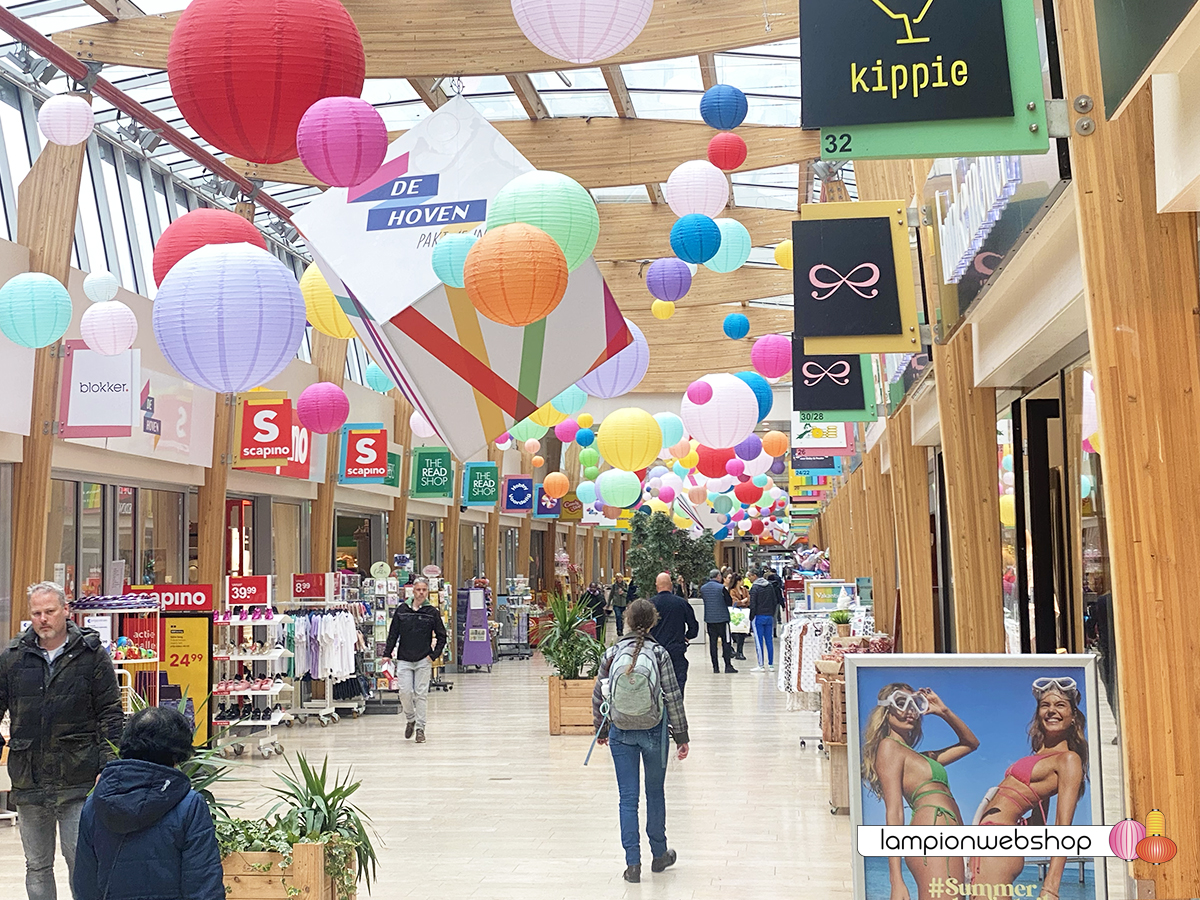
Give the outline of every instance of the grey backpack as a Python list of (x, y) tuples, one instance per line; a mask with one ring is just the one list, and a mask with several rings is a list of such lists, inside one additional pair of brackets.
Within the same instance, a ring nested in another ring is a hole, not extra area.
[(625, 641), (618, 645), (609, 672), (609, 714), (613, 725), (622, 731), (633, 730), (648, 730), (659, 725), (663, 717), (663, 691), (659, 678), (659, 664), (653, 645), (644, 645), (635, 663), (633, 653), (637, 641)]

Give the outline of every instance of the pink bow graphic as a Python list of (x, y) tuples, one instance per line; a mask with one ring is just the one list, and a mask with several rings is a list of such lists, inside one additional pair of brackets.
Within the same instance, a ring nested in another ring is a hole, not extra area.
[(827, 377), (836, 384), (843, 386), (848, 385), (851, 366), (847, 360), (840, 360), (826, 369), (816, 362), (810, 361), (805, 362), (801, 370), (804, 377), (804, 386), (814, 386)]
[[(818, 291), (812, 291), (812, 297), (817, 300), (828, 299), (844, 285), (848, 286), (863, 299), (871, 299), (878, 295), (878, 289), (872, 288), (868, 294), (861, 289), (870, 288), (879, 281), (880, 275), (879, 267), (873, 263), (865, 262), (856, 267), (844, 276), (834, 268), (825, 264), (817, 264), (810, 269), (809, 276), (810, 283), (815, 287), (827, 291), (823, 296)], [(832, 282), (821, 281), (817, 276), (823, 270), (831, 273), (839, 280)], [(865, 268), (869, 274), (865, 280), (854, 280), (857, 273)]]

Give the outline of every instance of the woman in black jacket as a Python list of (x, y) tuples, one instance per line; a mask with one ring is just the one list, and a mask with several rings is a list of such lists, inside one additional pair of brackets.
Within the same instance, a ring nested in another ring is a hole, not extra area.
[(174, 708), (151, 707), (132, 716), (119, 744), (121, 759), (108, 764), (82, 810), (72, 885), (75, 900), (224, 900), (226, 895), (214, 823), (205, 800), (191, 788), (189, 778), (174, 767), (192, 757), (192, 729), (186, 718)]

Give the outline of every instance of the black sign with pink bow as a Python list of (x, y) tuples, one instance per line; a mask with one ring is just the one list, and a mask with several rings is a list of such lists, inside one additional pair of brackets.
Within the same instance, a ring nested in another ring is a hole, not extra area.
[(793, 341), (793, 410), (802, 415), (812, 414), (809, 421), (847, 421), (840, 416), (828, 419), (821, 413), (863, 411), (869, 407), (874, 414), (873, 396), (867, 395), (872, 385), (870, 378), (864, 379), (864, 364), (870, 366), (870, 357), (857, 354), (807, 355), (803, 352), (803, 341)]
[(795, 332), (802, 337), (815, 337), (902, 334), (902, 326), (891, 224), (887, 218), (797, 220), (793, 226)]

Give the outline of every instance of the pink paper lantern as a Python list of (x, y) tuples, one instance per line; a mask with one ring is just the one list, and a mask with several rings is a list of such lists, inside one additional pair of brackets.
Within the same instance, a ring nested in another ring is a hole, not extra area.
[(579, 64), (587, 64), (616, 54), (633, 42), (646, 24), (653, 6), (652, 0), (591, 0), (583, 4), (578, 0), (511, 0), (513, 13), (520, 29), (531, 42), (549, 56)]
[(62, 94), (47, 98), (38, 113), (38, 127), (42, 134), (52, 143), (67, 146), (77, 145), (87, 140), (94, 128), (94, 116), (90, 103), (79, 94)]
[(1137, 845), (1146, 835), (1146, 828), (1136, 820), (1129, 817), (1115, 824), (1110, 832), (1109, 839), (1110, 848), (1116, 856), (1126, 861), (1131, 861), (1138, 858)]
[(659, 490), (658, 499), (665, 503), (669, 504), (674, 501), (676, 494), (675, 489), (669, 486), (664, 486)]
[(743, 474), (745, 469), (745, 463), (741, 459), (735, 458), (727, 461), (725, 465), (726, 474), (733, 476), (739, 476)]
[(766, 334), (756, 340), (751, 351), (751, 361), (754, 368), (766, 378), (779, 378), (791, 371), (792, 361), (792, 343), (790, 338), (781, 334)]
[(341, 387), (330, 382), (320, 382), (307, 386), (301, 393), (296, 404), (296, 411), (301, 424), (311, 432), (319, 434), (329, 434), (335, 432), (347, 421), (350, 410), (349, 399)]
[(312, 174), (325, 183), (333, 186), (348, 187), (360, 184), (377, 171), (384, 160), (388, 143), (387, 129), (382, 117), (370, 103), (355, 97), (337, 96), (322, 99), (313, 104), (303, 116), (297, 131), (297, 146), (300, 158)]
[(673, 212), (680, 217), (691, 214), (697, 214), (717, 218), (727, 206), (729, 199), (729, 183), (725, 174), (708, 160), (691, 160), (680, 165), (673, 170), (664, 187), (665, 196)]
[(573, 419), (568, 419), (554, 426), (555, 435), (562, 443), (569, 443), (574, 440), (579, 430), (579, 424)]
[(688, 386), (687, 393), (687, 398), (693, 403), (697, 405), (703, 405), (709, 402), (713, 395), (713, 389), (711, 385), (703, 381), (697, 381)]
[(130, 308), (120, 301), (112, 300), (93, 304), (83, 313), (80, 322), (81, 335), (88, 348), (103, 355), (115, 356), (131, 348), (138, 331), (138, 324), (136, 316)]
[(418, 411), (414, 411), (410, 416), (410, 425), (413, 435), (419, 438), (425, 439), (435, 437), (436, 431), (432, 425), (424, 415)]

